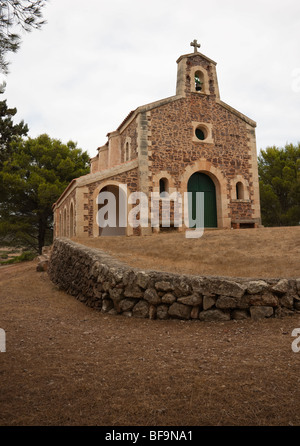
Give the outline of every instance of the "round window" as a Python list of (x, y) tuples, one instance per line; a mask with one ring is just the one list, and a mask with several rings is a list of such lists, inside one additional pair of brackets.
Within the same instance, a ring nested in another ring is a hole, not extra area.
[(206, 139), (205, 130), (201, 128), (197, 128), (195, 132), (196, 136), (199, 140), (204, 140)]

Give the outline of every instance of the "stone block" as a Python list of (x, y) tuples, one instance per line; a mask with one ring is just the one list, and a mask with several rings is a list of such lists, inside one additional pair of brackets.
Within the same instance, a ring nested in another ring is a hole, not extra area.
[(243, 320), (249, 318), (249, 315), (247, 311), (245, 310), (238, 309), (234, 310), (232, 314), (232, 318), (236, 320)]
[(274, 312), (274, 311), (273, 307), (267, 306), (251, 306), (250, 309), (250, 314), (252, 319), (256, 321), (261, 319), (266, 318), (273, 316)]
[(109, 313), (107, 314), (112, 315), (117, 315), (118, 313), (118, 311), (114, 308), (113, 308), (107, 312)]
[(300, 302), (298, 301), (297, 300), (294, 304), (295, 309), (298, 311), (300, 310)]
[(163, 295), (161, 299), (162, 301), (162, 303), (167, 304), (171, 304), (175, 302), (176, 301), (176, 297), (174, 295), (170, 293), (167, 293)]
[(157, 305), (161, 303), (161, 299), (158, 294), (156, 290), (151, 288), (148, 288), (144, 293), (144, 299), (149, 302), (149, 303), (153, 305)]
[(137, 286), (128, 286), (125, 288), (124, 295), (124, 296), (130, 298), (134, 298), (138, 299), (142, 298), (144, 294), (142, 290)]
[(121, 314), (123, 315), (121, 316), (132, 317), (132, 311), (126, 311)]
[(168, 319), (168, 314), (169, 306), (167, 305), (159, 305), (157, 308), (156, 317), (159, 319)]
[(205, 290), (212, 294), (214, 294), (238, 298), (241, 298), (244, 294), (247, 288), (247, 285), (238, 283), (233, 280), (222, 279), (218, 278), (211, 279), (206, 279), (202, 287), (203, 291), (202, 294), (206, 294)]
[(157, 307), (154, 305), (150, 305), (149, 310), (149, 319), (152, 319), (150, 320), (156, 319)]
[(191, 319), (198, 319), (199, 316), (200, 306), (193, 306), (191, 312), (191, 316), (190, 314)]
[(214, 297), (207, 296), (203, 296), (203, 310), (207, 310), (214, 306), (216, 302), (216, 298)]
[(195, 294), (188, 296), (179, 298), (178, 297), (177, 302), (187, 305), (194, 306), (198, 306), (202, 304), (202, 296)]
[(199, 320), (204, 321), (208, 321), (206, 322), (213, 321), (227, 321), (231, 319), (230, 314), (222, 311), (223, 310), (217, 309), (211, 309), (209, 310), (208, 310), (200, 312), (199, 316)]
[(132, 309), (135, 305), (136, 304), (136, 300), (131, 298), (126, 298), (122, 300), (121, 300), (119, 304), (119, 309), (120, 307), (121, 312), (124, 312), (132, 310)]
[(260, 293), (269, 289), (269, 285), (264, 281), (263, 280), (259, 280), (257, 281), (250, 281), (247, 285), (247, 292), (250, 294), (256, 294)]
[(168, 313), (171, 317), (183, 319), (189, 319), (191, 314), (191, 307), (188, 306), (177, 302), (174, 302), (170, 307)]
[(137, 285), (142, 288), (145, 289), (147, 288), (150, 280), (149, 276), (143, 271), (141, 271), (137, 273), (136, 280)]
[(144, 300), (141, 300), (134, 306), (133, 311), (133, 316), (143, 318), (147, 318), (149, 314), (149, 306), (148, 302)]
[(272, 290), (277, 293), (282, 294), (286, 293), (288, 292), (290, 288), (289, 281), (286, 279), (281, 279), (276, 285), (272, 287)]
[(110, 311), (114, 306), (113, 301), (110, 299), (103, 299), (102, 304), (102, 312), (106, 313)]
[(174, 285), (167, 281), (159, 281), (155, 283), (155, 288), (160, 291), (169, 292), (174, 290)]
[(237, 308), (240, 309), (248, 309), (250, 305), (250, 300), (252, 297), (253, 296), (249, 294), (245, 294), (245, 295), (241, 297), (243, 298), (237, 299)]
[(237, 307), (237, 300), (234, 298), (226, 296), (220, 296), (216, 301), (216, 307), (220, 309), (233, 309)]
[(275, 317), (282, 318), (289, 316), (294, 316), (295, 314), (296, 313), (292, 310), (284, 307), (280, 307), (275, 310)]
[(190, 284), (186, 282), (187, 281), (183, 279), (174, 285), (174, 292), (177, 297), (182, 297), (190, 295), (192, 292), (192, 288)]
[(293, 309), (294, 305), (294, 296), (291, 294), (288, 293), (283, 296), (279, 298), (280, 304), (281, 306), (286, 308)]
[(111, 299), (115, 302), (120, 302), (120, 301), (123, 297), (123, 291), (122, 289), (112, 288), (114, 289), (109, 289), (109, 294)]
[(279, 305), (279, 301), (277, 296), (270, 292), (264, 292), (266, 293), (258, 294), (254, 294), (249, 296), (249, 302), (250, 306), (260, 306), (258, 305), (266, 306), (270, 306), (275, 307)]

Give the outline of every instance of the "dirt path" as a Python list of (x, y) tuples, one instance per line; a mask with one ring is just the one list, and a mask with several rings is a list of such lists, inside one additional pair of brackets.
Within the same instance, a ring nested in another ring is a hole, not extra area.
[(6, 331), (6, 353), (0, 353), (0, 425), (17, 426), (64, 426), (68, 425), (113, 426), (155, 426), (279, 425), (300, 425), (300, 379), (299, 375), (300, 353), (294, 353), (291, 348), (293, 328), (300, 327), (300, 317), (296, 316), (282, 320), (245, 321), (214, 323), (145, 320), (105, 315), (89, 308), (54, 287), (46, 273), (37, 273), (35, 261), (0, 269), (0, 327)]

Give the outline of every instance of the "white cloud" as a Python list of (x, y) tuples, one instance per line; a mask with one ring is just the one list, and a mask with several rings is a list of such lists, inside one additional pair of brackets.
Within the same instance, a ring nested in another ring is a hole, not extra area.
[(298, 79), (293, 74), (300, 66), (300, 45), (298, 36), (300, 24), (300, 3), (296, 0), (277, 1), (265, 0), (239, 1), (231, 0), (152, 0), (151, 4), (140, 0), (112, 0), (108, 1), (90, 0), (52, 0), (43, 13), (49, 23), (40, 31), (36, 31), (24, 36), (20, 51), (11, 57), (10, 73), (7, 78), (6, 97), (10, 106), (17, 107), (19, 119), (24, 119), (29, 125), (31, 137), (45, 132), (64, 141), (72, 139), (92, 156), (96, 154), (96, 148), (106, 142), (106, 133), (116, 129), (130, 111), (143, 104), (175, 94), (177, 67), (176, 60), (181, 55), (191, 52), (190, 41), (195, 38), (202, 43), (200, 51), (216, 61), (221, 98), (257, 122), (257, 149), (272, 145), (279, 145), (300, 140), (298, 133), (300, 113), (300, 92), (293, 88)]

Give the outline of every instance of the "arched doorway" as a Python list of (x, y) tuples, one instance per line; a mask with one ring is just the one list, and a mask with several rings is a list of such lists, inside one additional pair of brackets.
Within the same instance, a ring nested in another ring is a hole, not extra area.
[[(102, 196), (105, 197), (98, 202), (98, 211), (104, 208), (104, 212), (98, 212), (98, 216), (99, 236), (119, 236), (126, 235), (126, 223), (127, 219), (126, 196), (123, 190), (119, 186), (113, 185), (108, 185), (100, 190), (99, 196), (102, 193), (109, 192), (114, 195), (114, 200), (109, 204), (109, 197)], [(105, 221), (110, 219), (112, 217), (112, 225), (106, 225)]]
[(196, 219), (196, 192), (204, 192), (204, 227), (208, 228), (212, 228), (217, 227), (217, 215), (216, 196), (216, 192), (215, 185), (211, 178), (207, 175), (201, 172), (195, 172), (189, 179), (187, 188), (188, 192), (192, 192), (191, 201), (189, 199), (189, 210), (191, 208), (192, 219)]

